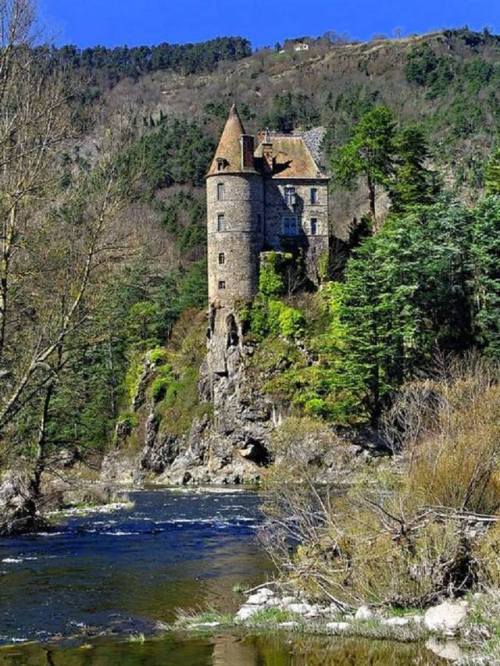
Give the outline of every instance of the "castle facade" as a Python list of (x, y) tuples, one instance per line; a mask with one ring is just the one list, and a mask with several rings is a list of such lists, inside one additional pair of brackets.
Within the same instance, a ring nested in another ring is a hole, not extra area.
[(328, 178), (319, 168), (303, 137), (291, 135), (277, 135), (264, 132), (255, 137), (246, 133), (235, 106), (231, 109), (207, 176), (208, 274), (210, 319), (209, 337), (216, 338), (220, 346), (221, 339), (236, 342), (238, 325), (236, 311), (238, 305), (252, 300), (258, 289), (259, 263), (260, 254), (267, 250), (301, 252), (309, 278), (317, 282), (319, 260), (329, 248), (328, 207)]

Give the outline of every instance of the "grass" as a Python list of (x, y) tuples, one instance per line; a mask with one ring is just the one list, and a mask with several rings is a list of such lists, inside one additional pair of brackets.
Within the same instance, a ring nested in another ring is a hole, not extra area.
[(270, 608), (265, 608), (259, 611), (250, 617), (247, 623), (254, 626), (257, 625), (275, 625), (280, 623), (293, 621), (298, 622), (303, 621), (303, 619), (300, 615), (275, 607), (268, 607)]
[(234, 625), (234, 616), (229, 613), (223, 613), (215, 609), (210, 609), (202, 611), (179, 609), (177, 612), (177, 618), (173, 628), (180, 629), (203, 629), (203, 625), (208, 625), (213, 623), (217, 623), (221, 626), (226, 626), (226, 627)]
[(500, 591), (494, 590), (477, 597), (471, 596), (469, 600), (470, 606), (466, 624), (462, 632), (463, 636), (462, 645), (467, 651), (468, 655), (464, 662), (466, 664), (480, 663), (489, 664), (500, 663)]

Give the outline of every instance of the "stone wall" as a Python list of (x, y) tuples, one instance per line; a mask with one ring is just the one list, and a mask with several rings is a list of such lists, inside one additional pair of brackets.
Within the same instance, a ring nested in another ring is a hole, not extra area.
[[(248, 174), (234, 175), (221, 173), (207, 178), (208, 269), (209, 291), (209, 304), (217, 307), (234, 304), (239, 301), (250, 301), (257, 293), (259, 254), (263, 246), (263, 235), (264, 203), (262, 178), (257, 174)], [(218, 198), (218, 184), (223, 184), (224, 191), (222, 198)], [(223, 215), (223, 228), (219, 228), (218, 223), (219, 215)]]
[[(266, 210), (265, 231), (265, 245), (276, 250), (288, 249), (291, 245), (295, 244), (303, 248), (307, 258), (307, 264), (309, 277), (316, 282), (317, 265), (322, 254), (328, 251), (329, 241), (328, 206), (328, 181), (291, 180), (268, 179), (265, 183), (265, 206)], [(297, 220), (297, 236), (288, 236), (284, 235), (283, 220), (287, 216), (295, 216)], [(295, 190), (295, 205), (287, 204), (285, 196), (285, 186), (293, 186)], [(311, 203), (311, 187), (317, 188), (317, 203)], [(314, 235), (311, 223), (312, 219), (316, 219), (316, 232)]]

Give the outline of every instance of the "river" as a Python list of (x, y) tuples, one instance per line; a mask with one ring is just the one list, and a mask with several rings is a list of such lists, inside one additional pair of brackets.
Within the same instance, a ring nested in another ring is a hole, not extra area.
[(261, 519), (258, 494), (240, 490), (187, 492), (156, 489), (130, 492), (130, 503), (83, 513), (77, 511), (61, 519), (53, 529), (35, 534), (0, 540), (0, 645), (0, 665), (33, 666), (116, 666), (160, 666), (312, 666), (346, 664), (444, 664), (420, 645), (401, 645), (385, 642), (331, 639), (282, 635), (249, 635), (242, 632), (220, 632), (208, 637), (162, 632), (161, 625), (175, 619), (178, 609), (234, 611), (243, 599), (234, 589), (262, 582), (271, 572), (271, 566), (256, 541), (256, 530)]

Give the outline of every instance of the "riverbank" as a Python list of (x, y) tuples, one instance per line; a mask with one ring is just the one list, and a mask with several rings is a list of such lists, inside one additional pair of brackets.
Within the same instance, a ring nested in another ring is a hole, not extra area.
[(337, 604), (309, 603), (303, 595), (296, 596), (271, 583), (271, 586), (259, 586), (233, 616), (212, 611), (199, 614), (181, 614), (173, 628), (190, 632), (201, 633), (239, 628), (251, 632), (282, 632), (296, 635), (337, 637), (425, 644), (426, 648), (442, 659), (459, 664), (500, 664), (500, 592), (477, 593), (461, 600), (446, 600), (423, 611), (395, 609), (373, 610), (364, 605), (356, 609), (341, 610)]

